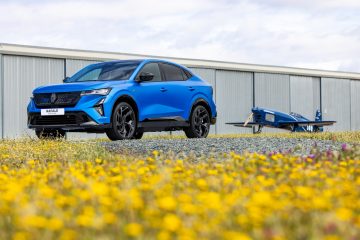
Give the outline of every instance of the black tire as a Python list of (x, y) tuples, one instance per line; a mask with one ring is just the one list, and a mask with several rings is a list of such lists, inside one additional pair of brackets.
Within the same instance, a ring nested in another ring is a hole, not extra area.
[(133, 139), (136, 132), (137, 123), (135, 111), (131, 105), (125, 102), (120, 102), (120, 103), (116, 105), (113, 111), (112, 116), (112, 126), (111, 128), (106, 130), (106, 135), (107, 135), (109, 139), (114, 141), (116, 140)]
[(35, 132), (38, 138), (41, 139), (60, 139), (65, 137), (65, 131), (61, 129), (36, 129)]
[(184, 129), (185, 135), (189, 138), (206, 138), (209, 133), (210, 127), (210, 116), (209, 112), (204, 106), (200, 105), (199, 105), (192, 110), (189, 121), (190, 122), (190, 126), (189, 127)]
[(321, 132), (321, 127), (317, 126), (313, 126), (313, 132), (317, 133)]
[(142, 131), (138, 131), (140, 130), (136, 131), (136, 132), (133, 137), (133, 139), (141, 139), (143, 136), (144, 132)]

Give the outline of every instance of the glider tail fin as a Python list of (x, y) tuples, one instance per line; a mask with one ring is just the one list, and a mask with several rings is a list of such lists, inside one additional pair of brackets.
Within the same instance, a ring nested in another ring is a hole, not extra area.
[[(315, 116), (315, 121), (319, 122), (322, 121), (322, 114), (320, 110), (317, 110)], [(324, 128), (323, 130), (323, 127), (320, 127), (316, 126), (317, 129), (314, 131), (323, 132)]]
[(315, 116), (315, 121), (322, 121), (322, 114), (320, 110), (317, 110)]

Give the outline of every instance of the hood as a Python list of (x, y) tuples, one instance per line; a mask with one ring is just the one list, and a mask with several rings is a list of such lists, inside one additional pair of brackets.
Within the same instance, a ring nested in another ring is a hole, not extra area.
[[(35, 89), (34, 89), (33, 93), (42, 93), (71, 92), (88, 90), (106, 88), (112, 86), (111, 81), (88, 81), (86, 82), (67, 83), (42, 86)], [(121, 81), (117, 81), (118, 84)]]

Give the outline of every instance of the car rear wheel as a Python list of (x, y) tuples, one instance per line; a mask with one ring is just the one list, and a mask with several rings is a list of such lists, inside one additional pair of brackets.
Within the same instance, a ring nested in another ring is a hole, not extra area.
[(110, 139), (114, 141), (116, 140), (133, 139), (136, 132), (136, 128), (137, 124), (136, 119), (136, 115), (134, 110), (131, 105), (125, 102), (119, 102), (121, 103), (117, 104), (113, 112), (112, 117), (112, 127), (106, 131), (106, 133), (109, 138)]
[(193, 110), (190, 117), (190, 125), (188, 128), (184, 129), (185, 135), (189, 138), (206, 138), (209, 133), (210, 127), (210, 115), (208, 111), (204, 106), (200, 105), (197, 105)]
[(38, 138), (41, 139), (60, 139), (65, 137), (65, 131), (61, 129), (36, 129), (35, 132)]

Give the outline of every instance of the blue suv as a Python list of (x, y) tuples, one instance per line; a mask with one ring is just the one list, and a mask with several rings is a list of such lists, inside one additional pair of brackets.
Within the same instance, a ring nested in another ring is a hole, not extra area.
[(213, 89), (208, 83), (198, 77), (185, 67), (168, 61), (147, 59), (148, 60), (127, 60), (106, 62), (90, 65), (81, 70), (71, 77), (64, 79), (64, 84), (45, 86), (36, 88), (28, 106), (28, 127), (34, 129), (38, 138), (63, 137), (68, 132), (77, 132), (106, 133), (111, 140), (134, 139), (140, 139), (144, 132), (157, 131), (167, 131), (184, 130), (187, 137), (192, 138), (204, 138), (208, 135), (211, 124), (215, 124), (217, 113), (213, 98)]

